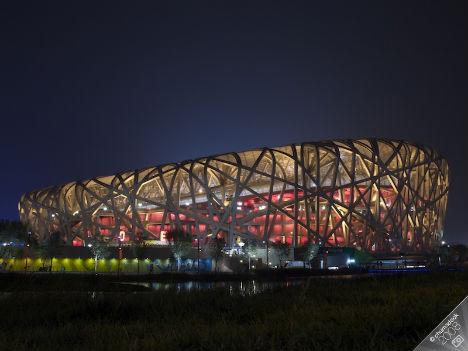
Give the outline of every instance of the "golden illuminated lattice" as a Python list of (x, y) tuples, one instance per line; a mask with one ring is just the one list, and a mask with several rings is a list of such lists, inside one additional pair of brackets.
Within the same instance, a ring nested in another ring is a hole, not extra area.
[(446, 160), (431, 149), (407, 142), (371, 139), (361, 139), (297, 144), (205, 157), (192, 161), (170, 164), (79, 181), (32, 192), (23, 195), (19, 204), (20, 218), (41, 241), (53, 232), (60, 232), (67, 243), (82, 246), (90, 236), (100, 233), (110, 241), (141, 242), (165, 244), (165, 231), (178, 227), (190, 232), (202, 244), (212, 235), (224, 236), (229, 246), (239, 237), (262, 241), (284, 241), (298, 247), (310, 241), (324, 245), (358, 247), (377, 252), (420, 251), (429, 249), (442, 238), (448, 191), (448, 166)]

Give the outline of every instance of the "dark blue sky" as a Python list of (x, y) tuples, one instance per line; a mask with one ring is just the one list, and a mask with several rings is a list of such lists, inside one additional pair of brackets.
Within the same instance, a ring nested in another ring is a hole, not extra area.
[(468, 3), (463, 1), (403, 1), (243, 2), (208, 1), (124, 2), (13, 1), (0, 4), (0, 105), (1, 127), (0, 217), (17, 219), (17, 202), (23, 192), (72, 180), (229, 151), (237, 151), (260, 146), (273, 146), (296, 142), (367, 136), (406, 139), (434, 147), (450, 161), (452, 174), (446, 230), (448, 240), (468, 242), (466, 223), (467, 170), (468, 60)]

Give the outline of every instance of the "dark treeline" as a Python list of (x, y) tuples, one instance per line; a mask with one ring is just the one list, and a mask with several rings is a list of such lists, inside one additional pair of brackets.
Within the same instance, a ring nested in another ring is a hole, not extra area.
[(0, 241), (25, 241), (27, 237), (27, 229), (21, 222), (8, 220), (0, 219)]

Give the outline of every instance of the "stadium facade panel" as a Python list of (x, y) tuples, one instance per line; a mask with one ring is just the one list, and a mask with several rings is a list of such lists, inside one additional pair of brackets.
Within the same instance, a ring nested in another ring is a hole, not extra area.
[(22, 196), (19, 205), (20, 219), (41, 242), (58, 231), (68, 245), (84, 245), (93, 235), (101, 235), (110, 243), (129, 243), (137, 242), (156, 245), (166, 245), (165, 234), (171, 229), (180, 228), (192, 234), (194, 245), (205, 244), (213, 235), (225, 237), (228, 246), (234, 247), (239, 240), (278, 241), (287, 242), (296, 247), (312, 242), (323, 245), (361, 248), (372, 252), (427, 251), (441, 240), (448, 196), (449, 172), (447, 161), (432, 149), (402, 141), (374, 139), (313, 142), (218, 155), (73, 182), (27, 193)]

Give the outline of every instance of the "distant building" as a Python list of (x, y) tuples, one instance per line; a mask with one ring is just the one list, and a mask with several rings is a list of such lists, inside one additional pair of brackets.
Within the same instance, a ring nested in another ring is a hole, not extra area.
[(193, 246), (206, 244), (211, 236), (225, 237), (228, 248), (234, 248), (242, 240), (255, 239), (260, 243), (281, 241), (299, 247), (311, 242), (324, 246), (337, 247), (352, 247), (373, 252), (426, 251), (441, 240), (447, 202), (449, 169), (446, 161), (432, 149), (408, 142), (376, 139), (360, 139), (305, 143), (204, 157), (198, 159), (119, 173), (114, 175), (73, 182), (27, 193), (22, 196), (19, 205), (20, 218), (40, 241), (57, 231), (69, 245), (84, 245), (94, 235), (100, 233), (110, 243), (144, 242), (149, 245), (164, 245), (166, 232), (177, 227), (193, 234)]

